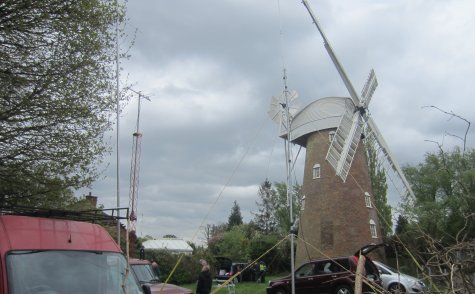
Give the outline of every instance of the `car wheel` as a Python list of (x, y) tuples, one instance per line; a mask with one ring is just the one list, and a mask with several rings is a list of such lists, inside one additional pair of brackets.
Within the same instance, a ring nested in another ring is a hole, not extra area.
[(347, 285), (341, 285), (337, 287), (335, 291), (335, 294), (353, 294), (353, 291), (351, 287)]
[(391, 293), (397, 294), (400, 293), (406, 293), (406, 290), (404, 286), (398, 283), (393, 283), (388, 287), (388, 291)]
[(287, 291), (285, 289), (279, 288), (275, 290), (274, 294), (287, 294)]
[(233, 279), (233, 283), (235, 284), (238, 284), (239, 280), (238, 277), (236, 277)]

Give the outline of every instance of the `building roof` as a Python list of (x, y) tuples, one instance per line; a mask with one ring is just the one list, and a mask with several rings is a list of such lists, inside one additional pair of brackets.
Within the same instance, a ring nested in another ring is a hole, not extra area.
[[(292, 141), (305, 147), (306, 143), (306, 139), (308, 135), (314, 132), (327, 129), (337, 128), (340, 123), (342, 115), (347, 111), (354, 111), (354, 105), (350, 97), (325, 97), (314, 101), (298, 112), (292, 120)], [(279, 135), (283, 138), (287, 138), (287, 131), (285, 130)]]
[(179, 252), (190, 253), (194, 250), (193, 249), (186, 241), (182, 239), (172, 238), (157, 238), (159, 239), (149, 240), (143, 242), (143, 246), (145, 250), (166, 250), (174, 252)]

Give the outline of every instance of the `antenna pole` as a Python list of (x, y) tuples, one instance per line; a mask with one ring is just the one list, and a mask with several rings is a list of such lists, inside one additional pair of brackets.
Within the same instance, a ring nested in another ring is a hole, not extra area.
[[(119, 5), (118, 0), (115, 1), (116, 7), (116, 28), (115, 26), (116, 34), (116, 42), (115, 46), (116, 52), (116, 108), (116, 117), (117, 115), (116, 122), (116, 147), (117, 151), (116, 158), (116, 194), (117, 208), (121, 207), (120, 206), (120, 197), (119, 190), (120, 192), (119, 177), (119, 144), (119, 124), (120, 120), (119, 113), (120, 113), (119, 106), (120, 108), (119, 99), (119, 72), (120, 74), (119, 67)], [(120, 222), (118, 219), (117, 224), (117, 242), (120, 248)], [(118, 210), (117, 213), (118, 218), (120, 219), (120, 210)]]
[(287, 200), (289, 204), (289, 211), (291, 228), (290, 229), (291, 253), (291, 293), (295, 294), (295, 277), (294, 273), (295, 269), (294, 250), (294, 230), (292, 229), (294, 220), (293, 219), (293, 197), (291, 187), (292, 186), (291, 179), (292, 170), (291, 157), (292, 159), (291, 150), (291, 121), (289, 107), (289, 95), (287, 84), (287, 79), (286, 70), (284, 67), (283, 72), (284, 90), (285, 104), (285, 108), (284, 108), (286, 120), (287, 128), (287, 137), (285, 155), (286, 153), (286, 174), (287, 196)]

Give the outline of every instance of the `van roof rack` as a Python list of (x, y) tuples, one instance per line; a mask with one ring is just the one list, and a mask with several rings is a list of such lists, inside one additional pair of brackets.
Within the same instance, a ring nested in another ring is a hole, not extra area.
[[(91, 223), (100, 222), (115, 223), (119, 220), (128, 218), (129, 210), (128, 208), (122, 208), (100, 209), (77, 211), (60, 209), (44, 208), (21, 206), (0, 206), (0, 215), (15, 215), (40, 217), (71, 220), (93, 222)], [(119, 216), (119, 211), (125, 211), (124, 216)]]

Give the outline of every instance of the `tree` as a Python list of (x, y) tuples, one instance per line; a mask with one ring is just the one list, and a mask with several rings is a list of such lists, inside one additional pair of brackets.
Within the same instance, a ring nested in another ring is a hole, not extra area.
[(98, 175), (96, 167), (108, 149), (102, 138), (104, 133), (111, 128), (110, 116), (116, 112), (116, 101), (112, 94), (115, 88), (115, 26), (117, 21), (123, 23), (125, 8), (112, 1), (100, 0), (46, 0), (42, 1), (19, 0), (0, 2), (0, 180), (0, 203), (17, 203), (38, 195), (45, 196), (53, 190), (63, 191), (68, 188), (77, 188), (89, 185)]
[(398, 221), (397, 236), (397, 241), (404, 245), (405, 253), (429, 270), (430, 277), (439, 275), (439, 281), (452, 293), (470, 293), (471, 277), (475, 268), (475, 150), (461, 150), (458, 146), (450, 152), (445, 152), (439, 144), (439, 152), (427, 154), (423, 163), (413, 166), (404, 167), (404, 171), (414, 191), (415, 198), (406, 198), (404, 216)]
[(242, 225), (243, 223), (242, 216), (240, 210), (240, 208), (237, 202), (238, 201), (234, 201), (234, 204), (231, 210), (231, 213), (228, 220), (228, 228), (230, 229), (235, 226)]
[(416, 166), (405, 167), (404, 171), (412, 185), (415, 195), (415, 199), (406, 199), (415, 208), (406, 212), (407, 218), (416, 222), (418, 226), (427, 234), (445, 244), (453, 244), (460, 237), (475, 239), (475, 222), (469, 218), (467, 223), (467, 217), (475, 211), (475, 150), (469, 150), (465, 153), (457, 147), (451, 152), (446, 152), (441, 149), (437, 153), (427, 154), (424, 162)]
[(226, 230), (225, 231), (223, 225), (215, 226), (215, 230), (212, 229), (212, 236), (208, 243), (208, 250), (215, 256), (225, 256), (232, 259), (245, 260), (248, 258), (248, 253), (249, 243), (255, 236), (255, 230), (252, 224), (242, 224), (233, 226)]
[(407, 231), (408, 229), (407, 230), (408, 225), (408, 221), (404, 216), (400, 215), (399, 214), (397, 221), (395, 231), (396, 234), (401, 234)]
[(162, 237), (163, 238), (177, 239), (177, 236), (172, 234), (167, 234)]
[(256, 201), (258, 208), (258, 212), (254, 213), (254, 222), (258, 228), (260, 230), (266, 234), (275, 231), (276, 223), (275, 214), (275, 210), (276, 192), (272, 188), (272, 183), (267, 179), (260, 185), (258, 193), (261, 201)]
[[(283, 236), (289, 233), (290, 228), (293, 224), (290, 219), (290, 204), (287, 198), (287, 186), (285, 182), (275, 183), (276, 189), (275, 214), (275, 218), (277, 222), (277, 232)], [(298, 218), (301, 210), (302, 192), (302, 186), (298, 184), (293, 186), (290, 194), (292, 203), (293, 217), (294, 221)]]
[(370, 143), (366, 143), (366, 154), (368, 163), (369, 173), (371, 181), (371, 186), (373, 194), (374, 204), (377, 210), (381, 226), (381, 233), (383, 237), (387, 237), (388, 235), (392, 233), (392, 211), (391, 207), (387, 202), (387, 191), (386, 174), (383, 168), (377, 158), (376, 148)]

